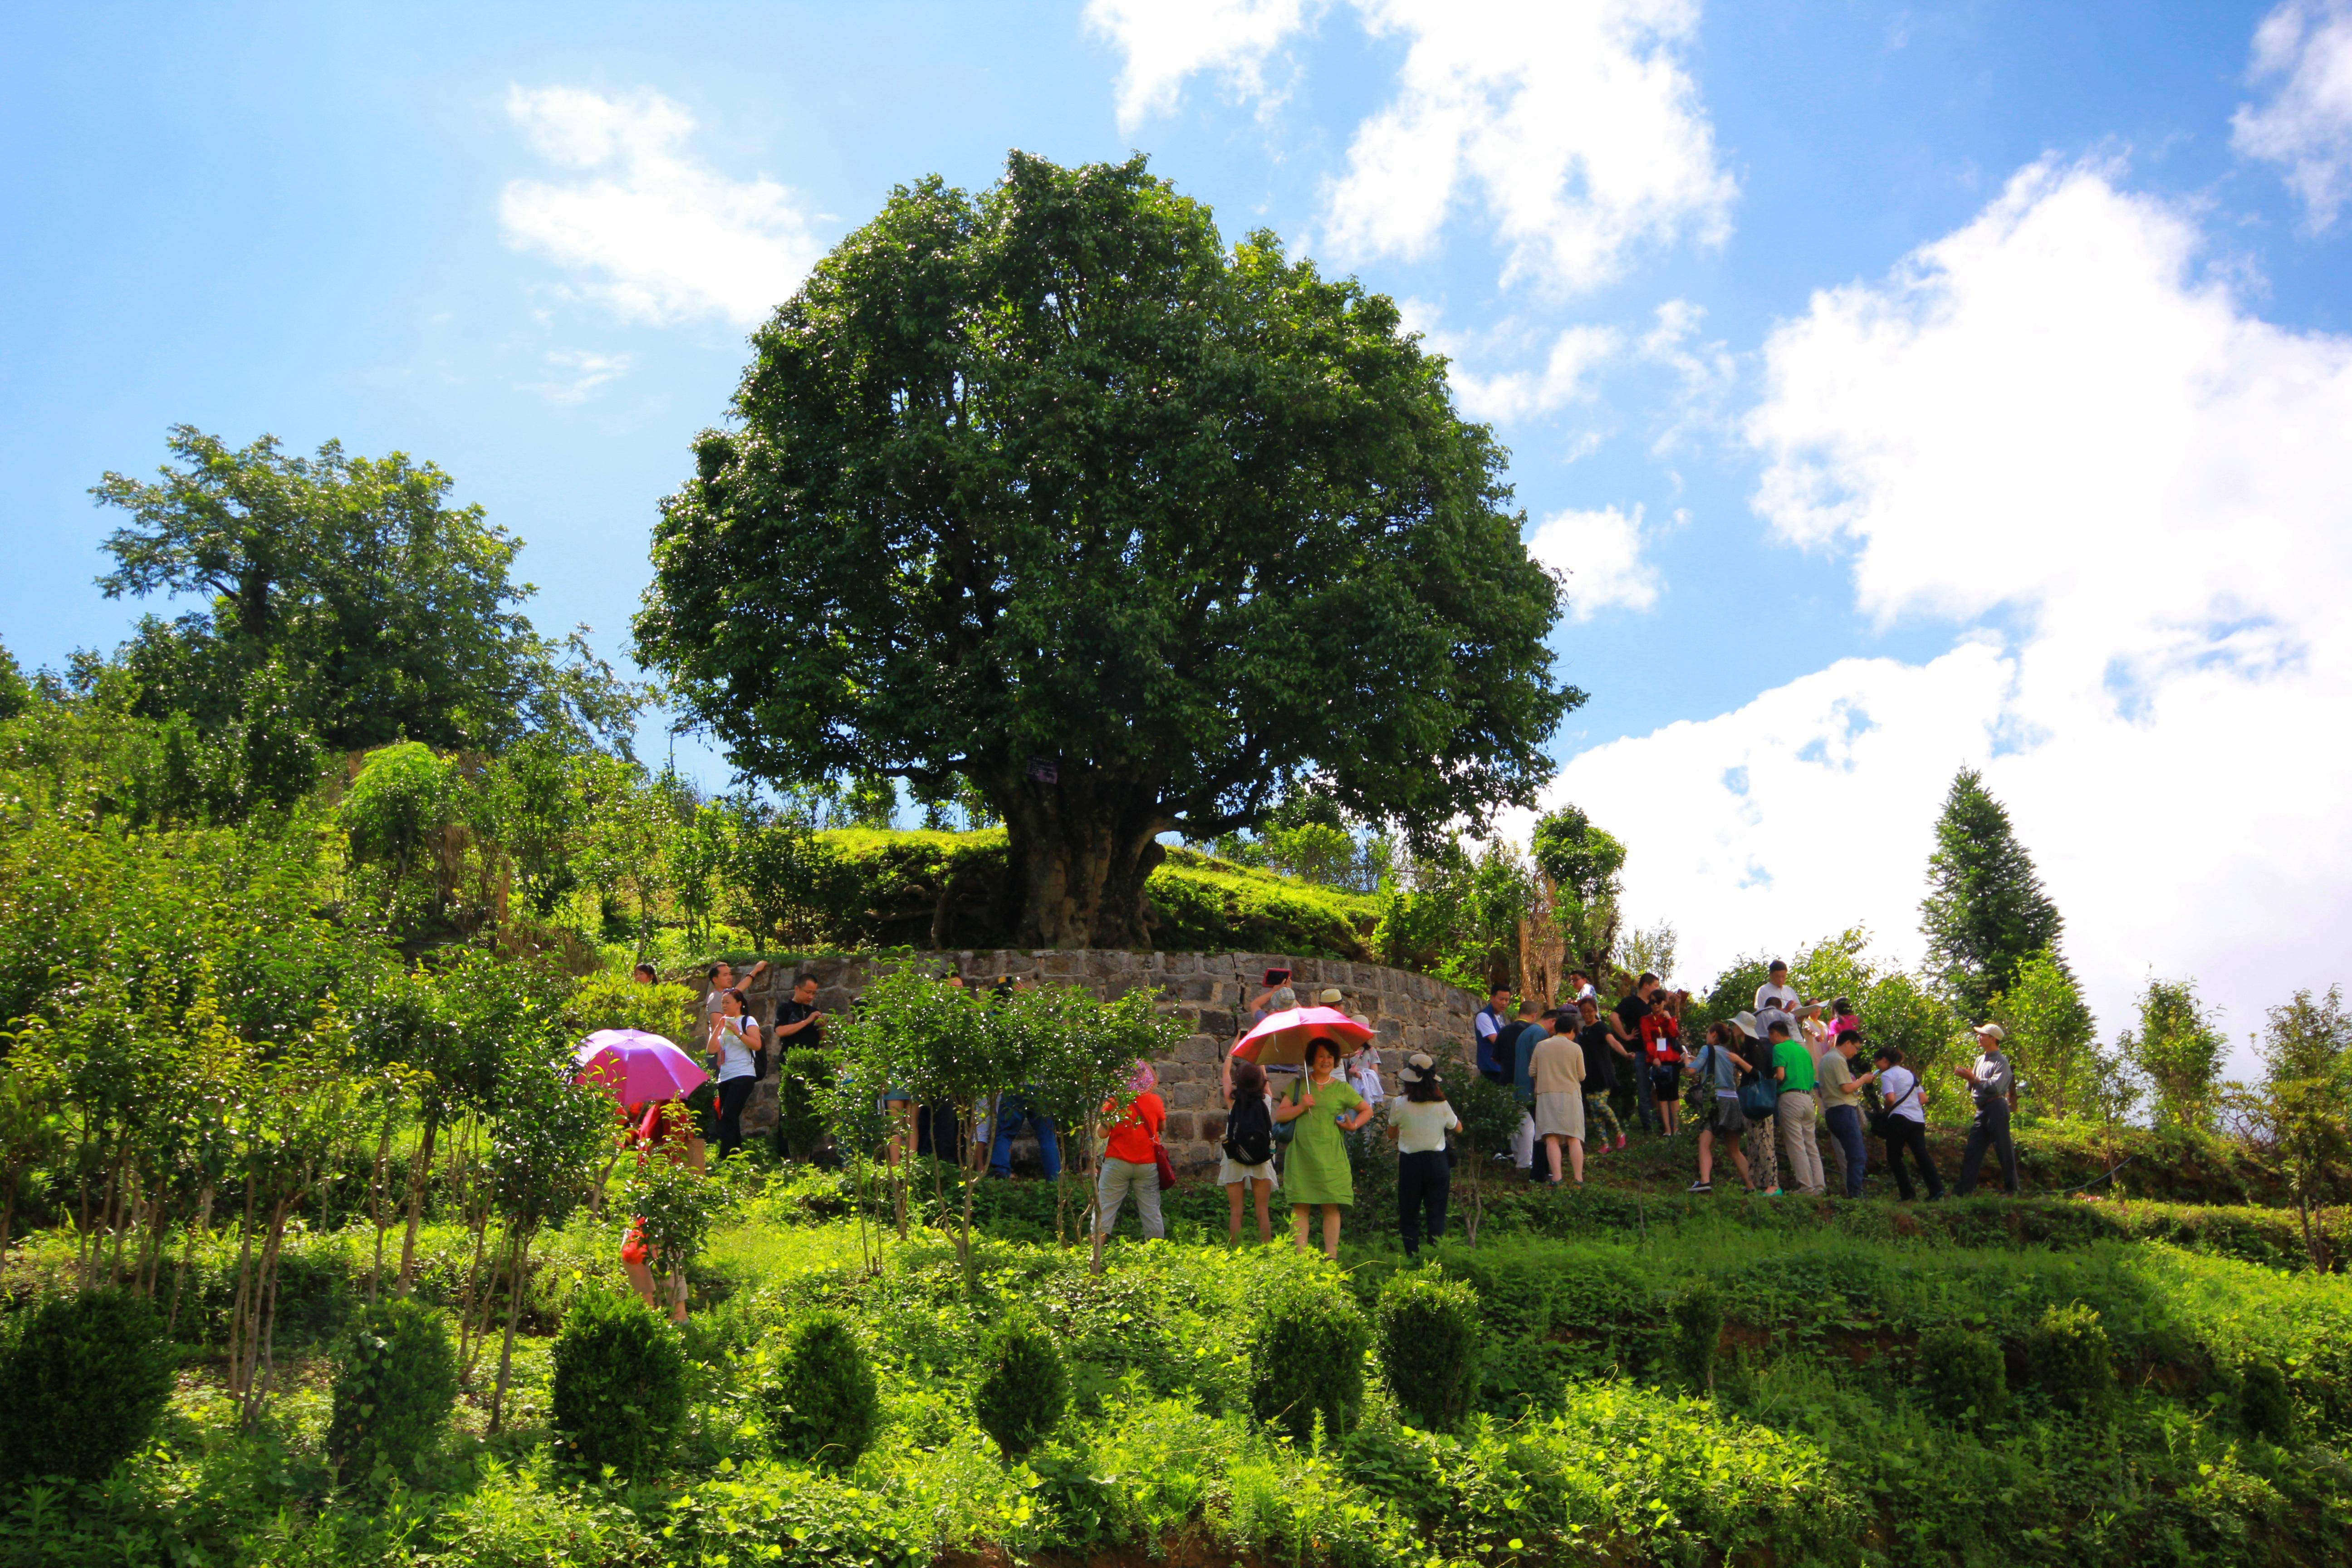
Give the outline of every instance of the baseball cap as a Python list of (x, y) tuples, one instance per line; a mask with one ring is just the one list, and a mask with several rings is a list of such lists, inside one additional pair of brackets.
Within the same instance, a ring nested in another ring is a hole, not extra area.
[(2005, 1030), (1996, 1023), (1987, 1023), (1976, 1026), (1974, 1032), (1980, 1037), (1989, 1036), (1997, 1042), (2005, 1041)]

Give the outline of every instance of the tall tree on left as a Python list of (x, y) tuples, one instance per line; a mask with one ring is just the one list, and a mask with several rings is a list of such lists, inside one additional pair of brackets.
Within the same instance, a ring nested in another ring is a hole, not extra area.
[(148, 615), (119, 656), (140, 680), (142, 707), (157, 716), (184, 711), (209, 731), (238, 721), (256, 689), (282, 692), (322, 743), (341, 750), (368, 749), (406, 737), (442, 750), (499, 750), (527, 732), (557, 732), (582, 743), (626, 742), (638, 693), (591, 654), (580, 632), (560, 641), (541, 637), (518, 606), (535, 590), (508, 575), (521, 542), (487, 521), (480, 506), (450, 507), (451, 475), (397, 451), (381, 458), (351, 456), (331, 440), (311, 458), (287, 455), (268, 435), (238, 450), (191, 426), (178, 426), (167, 442), (174, 460), (151, 483), (110, 471), (90, 493), (131, 518), (103, 542), (116, 567), (97, 581), (108, 596), (204, 595), (205, 602), (169, 621)]

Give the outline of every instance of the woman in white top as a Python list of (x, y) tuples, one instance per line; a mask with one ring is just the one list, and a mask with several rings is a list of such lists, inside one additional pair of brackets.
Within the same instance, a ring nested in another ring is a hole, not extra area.
[(1923, 1101), (1926, 1090), (1914, 1070), (1904, 1064), (1904, 1052), (1891, 1045), (1881, 1045), (1874, 1051), (1881, 1103), (1884, 1111), (1884, 1142), (1903, 1201), (1912, 1201), (1916, 1195), (1913, 1182), (1903, 1157), (1906, 1149), (1912, 1153), (1927, 1185), (1929, 1202), (1944, 1196), (1944, 1186), (1927, 1146)]
[(1399, 1075), (1405, 1092), (1387, 1104), (1388, 1117), (1398, 1142), (1398, 1185), (1401, 1237), (1408, 1262), (1416, 1261), (1423, 1235), (1433, 1244), (1444, 1237), (1450, 1184), (1450, 1169), (1444, 1145), (1447, 1132), (1461, 1126), (1460, 1120), (1445, 1099), (1444, 1088), (1428, 1053), (1412, 1053)]
[(731, 987), (721, 994), (719, 1010), (713, 1016), (708, 1048), (717, 1081), (719, 1159), (723, 1160), (735, 1152), (741, 1143), (741, 1114), (756, 1083), (758, 1075), (756, 1057), (761, 1042), (759, 1022), (744, 1014), (741, 989)]

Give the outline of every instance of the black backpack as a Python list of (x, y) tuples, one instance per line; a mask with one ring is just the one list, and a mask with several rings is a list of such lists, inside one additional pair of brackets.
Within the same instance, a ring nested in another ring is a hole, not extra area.
[(1222, 1146), (1226, 1156), (1237, 1164), (1255, 1166), (1272, 1158), (1274, 1128), (1271, 1114), (1262, 1095), (1252, 1094), (1242, 1097), (1231, 1109)]

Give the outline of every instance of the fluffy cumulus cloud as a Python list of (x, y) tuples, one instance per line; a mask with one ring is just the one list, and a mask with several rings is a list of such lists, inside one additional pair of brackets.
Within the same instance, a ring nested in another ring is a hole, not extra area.
[(2288, 990), (2341, 980), (2352, 911), (2352, 749), (2337, 738), (2352, 724), (2352, 542), (2342, 499), (2352, 487), (2352, 340), (2266, 324), (2200, 265), (2200, 233), (2180, 211), (2120, 188), (2112, 168), (2043, 165), (2022, 172), (1982, 215), (1877, 282), (1823, 292), (1765, 345), (1766, 391), (1746, 430), (1765, 465), (1756, 508), (1784, 541), (1851, 560), (1857, 615), (1957, 624), (1954, 650), (1924, 665), (1848, 660), (1765, 694), (1738, 711), (1594, 749), (1572, 760), (1555, 789), (1630, 840), (1629, 900), (1637, 917), (1675, 919), (1695, 978), (1729, 958), (1866, 922), (1896, 956), (1912, 956), (1931, 820), (1954, 768), (1977, 764), (2010, 807), (2069, 921), (2068, 948), (2111, 1032), (2146, 973), (2199, 976), (2241, 1037)]
[(694, 159), (688, 151), (697, 123), (687, 109), (651, 90), (613, 97), (577, 88), (517, 88), (510, 89), (507, 110), (541, 155), (572, 176), (559, 182), (515, 180), (502, 191), (499, 216), (508, 241), (583, 276), (578, 290), (625, 320), (659, 323), (711, 316), (748, 326), (785, 299), (822, 252), (791, 192), (770, 179), (731, 180)]
[[(1579, 325), (1563, 330), (1554, 341), (1541, 369), (1499, 373), (1488, 377), (1458, 368), (1449, 377), (1462, 409), (1473, 418), (1504, 421), (1555, 411), (1574, 401), (1589, 400), (1592, 395), (1591, 374), (1622, 349), (1621, 333), (1608, 326)], [(1451, 354), (1456, 351), (1440, 340), (1432, 344)]]
[(1283, 43), (1312, 18), (1305, 0), (1089, 0), (1084, 16), (1089, 27), (1112, 40), (1126, 57), (1118, 85), (1118, 114), (1122, 130), (1130, 131), (1152, 114), (1175, 109), (1185, 79), (1197, 72), (1223, 75), (1237, 93), (1265, 104), (1277, 95), (1267, 80), (1266, 64)]
[(1598, 510), (1570, 510), (1542, 519), (1526, 542), (1532, 559), (1567, 575), (1569, 614), (1579, 622), (1588, 621), (1602, 609), (1648, 610), (1655, 605), (1661, 590), (1660, 574), (1643, 554), (1644, 531), (1643, 508), (1637, 505), (1629, 515), (1614, 506)]
[(2352, 190), (2352, 0), (2286, 0), (2263, 20), (2254, 37), (2250, 78), (2270, 90), (2266, 101), (2242, 107), (2233, 118), (2233, 144), (2242, 153), (2285, 164), (2288, 184), (2305, 202), (2315, 229), (2330, 226)]

